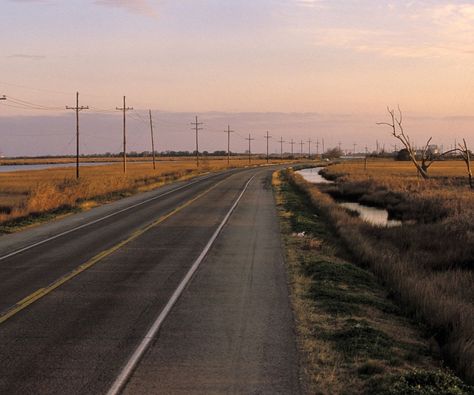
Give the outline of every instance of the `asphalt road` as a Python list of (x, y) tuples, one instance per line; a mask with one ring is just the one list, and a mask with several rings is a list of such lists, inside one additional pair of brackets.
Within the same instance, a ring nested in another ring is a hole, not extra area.
[[(0, 326), (0, 394), (106, 394), (119, 377), (123, 378), (123, 393), (135, 394), (244, 393), (299, 394), (298, 365), (292, 316), (280, 243), (280, 235), (270, 183), (272, 169), (242, 170), (204, 177), (189, 183), (181, 183), (127, 199), (24, 232), (0, 238)], [(169, 307), (171, 299), (197, 261), (200, 265), (152, 339), (146, 339), (150, 329)], [(128, 372), (126, 366), (144, 341), (152, 342)], [(228, 220), (210, 247), (209, 242), (229, 214)], [(28, 248), (51, 237), (47, 242)]]

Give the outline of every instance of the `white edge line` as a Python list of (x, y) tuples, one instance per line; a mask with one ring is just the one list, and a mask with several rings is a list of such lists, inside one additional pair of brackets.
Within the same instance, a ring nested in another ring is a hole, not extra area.
[(128, 380), (160, 328), (169, 313), (181, 295), (185, 288), (200, 265), (240, 201), (255, 175), (248, 180), (240, 194), (212, 236), (199, 256), (195, 261), (179, 285), (174, 292), (169, 300), (128, 361), (119, 374), (107, 393), (107, 395), (115, 395), (119, 394)]
[(13, 256), (38, 246), (63, 236), (92, 225), (103, 221), (107, 219), (127, 211), (145, 204), (157, 199), (178, 191), (182, 189), (186, 188), (197, 183), (208, 179), (217, 175), (215, 174), (196, 180), (181, 186), (140, 202), (127, 207), (87, 223), (68, 230), (55, 235), (48, 238), (35, 243), (14, 251), (5, 255), (0, 257), (0, 261), (2, 261)]

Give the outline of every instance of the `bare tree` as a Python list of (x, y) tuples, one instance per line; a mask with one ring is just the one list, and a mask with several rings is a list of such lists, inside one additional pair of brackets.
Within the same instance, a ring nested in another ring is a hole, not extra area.
[(459, 144), (459, 147), (458, 152), (459, 150), (461, 156), (465, 162), (467, 167), (467, 171), (468, 175), (470, 188), (473, 189), (474, 187), (473, 185), (472, 174), (470, 159), (470, 152), (469, 150), (465, 139), (463, 139), (463, 144)]
[(429, 145), (432, 139), (430, 136), (422, 152), (421, 159), (421, 165), (416, 158), (416, 150), (413, 143), (405, 132), (403, 126), (403, 117), (400, 109), (398, 106), (398, 118), (395, 114), (395, 110), (386, 107), (391, 119), (391, 123), (383, 122), (376, 123), (379, 125), (385, 125), (392, 128), (392, 135), (400, 141), (408, 152), (411, 161), (412, 161), (420, 175), (425, 179), (429, 179), (428, 169), (434, 161), (434, 157), (429, 149)]

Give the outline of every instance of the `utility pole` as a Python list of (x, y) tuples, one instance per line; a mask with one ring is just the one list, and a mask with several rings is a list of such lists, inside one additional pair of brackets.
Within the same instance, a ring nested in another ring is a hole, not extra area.
[(127, 169), (126, 164), (126, 158), (127, 160), (126, 153), (126, 112), (134, 109), (132, 108), (134, 107), (126, 107), (126, 98), (127, 97), (123, 96), (123, 106), (122, 108), (116, 107), (116, 110), (124, 112), (123, 113), (123, 171), (125, 174)]
[(311, 139), (308, 139), (308, 159), (311, 159), (311, 141), (312, 143)]
[(353, 143), (353, 154), (354, 156), (356, 152), (356, 148), (357, 144), (355, 143)]
[(291, 155), (293, 159), (294, 155), (294, 151), (293, 147), (295, 143), (296, 144), (293, 140), (292, 138), (290, 143), (291, 147)]
[(227, 160), (228, 168), (230, 165), (230, 134), (234, 132), (234, 131), (230, 129), (230, 125), (228, 125), (228, 127), (226, 131), (228, 139), (227, 138), (228, 145), (228, 156)]
[(80, 174), (79, 165), (79, 157), (80, 153), (79, 140), (79, 113), (80, 111), (89, 109), (89, 107), (87, 106), (79, 106), (79, 92), (76, 92), (76, 105), (77, 106), (73, 107), (66, 106), (66, 109), (70, 110), (74, 110), (76, 113), (76, 178), (78, 179)]
[(342, 148), (341, 150), (342, 143), (340, 141), (338, 144), (339, 150), (342, 154)]
[(269, 134), (268, 130), (266, 133), (265, 139), (266, 137), (266, 159), (267, 165), (269, 162), (269, 140), (271, 137)]
[(303, 157), (303, 147), (304, 143), (302, 139), (300, 142), (300, 156)]
[(326, 153), (325, 152), (325, 142), (323, 137), (322, 142), (322, 154)]
[(203, 129), (201, 126), (204, 124), (202, 122), (198, 122), (198, 116), (195, 117), (195, 122), (193, 122), (190, 124), (194, 127), (191, 129), (195, 130), (196, 148), (196, 162), (198, 168), (199, 166), (199, 150), (198, 137), (199, 131)]
[(316, 150), (316, 155), (319, 156), (319, 143), (320, 145), (319, 141), (319, 137), (316, 142), (316, 146), (317, 152)]
[(280, 139), (280, 155), (282, 161), (283, 158), (283, 144), (284, 142), (282, 136)]
[(248, 159), (249, 161), (249, 165), (251, 162), (251, 141), (256, 139), (252, 138), (251, 139), (251, 135), (250, 133), (248, 138), (245, 139), (249, 141), (249, 150), (248, 148), (249, 155)]
[(153, 167), (154, 171), (156, 169), (155, 156), (154, 137), (152, 114), (151, 109), (150, 108), (149, 113), (150, 125), (151, 137), (152, 153)]

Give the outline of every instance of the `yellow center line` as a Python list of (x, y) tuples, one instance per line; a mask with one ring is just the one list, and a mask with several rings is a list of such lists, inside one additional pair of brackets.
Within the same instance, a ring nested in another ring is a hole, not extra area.
[(152, 228), (158, 225), (190, 205), (214, 189), (226, 179), (220, 181), (191, 199), (164, 215), (145, 227), (133, 232), (129, 237), (110, 248), (99, 253), (89, 260), (63, 276), (46, 287), (38, 289), (18, 302), (6, 311), (0, 314), (0, 325), (24, 309), (75, 277), (93, 266), (102, 260), (140, 236)]

